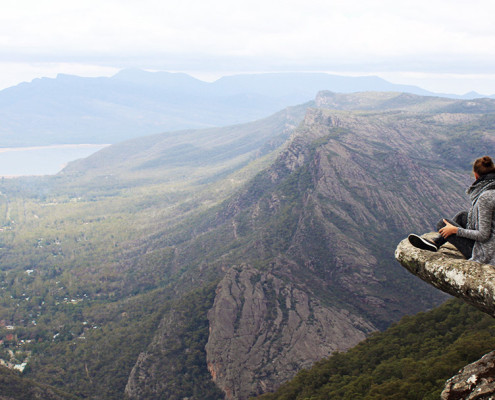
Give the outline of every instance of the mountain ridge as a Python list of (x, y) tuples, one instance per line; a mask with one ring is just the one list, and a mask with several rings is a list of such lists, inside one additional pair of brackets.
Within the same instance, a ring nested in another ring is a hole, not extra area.
[(406, 91), (423, 95), (435, 95), (416, 87), (392, 84), (378, 77), (348, 77), (318, 73), (288, 73), (227, 76), (210, 83), (201, 81), (185, 74), (134, 70), (123, 70), (112, 77), (86, 78), (61, 74), (55, 78), (40, 78), (0, 91), (0, 138), (7, 147), (32, 145), (88, 143), (115, 143), (128, 139), (173, 130), (194, 129), (242, 123), (265, 117), (285, 107), (313, 100), (317, 92), (325, 89), (337, 92), (377, 91), (382, 90), (401, 92)]
[[(29, 181), (34, 195), (22, 196), (21, 181), (2, 182), (2, 248), (3, 288), (0, 312), (42, 342), (36, 343), (29, 377), (59, 386), (82, 397), (118, 399), (126, 392), (132, 399), (201, 397), (200, 388), (206, 388), (214, 400), (212, 377), (227, 395), (240, 399), (273, 389), (297, 373), (300, 365), (310, 365), (333, 349), (344, 350), (377, 328), (381, 330), (404, 316), (438, 305), (445, 297), (395, 265), (392, 246), (409, 231), (422, 229), (445, 214), (454, 212), (466, 201), (464, 193), (471, 161), (480, 149), (495, 151), (493, 136), (493, 100), (460, 101), (398, 94), (362, 93), (344, 95), (322, 92), (317, 103), (286, 111), (260, 125), (247, 123), (244, 130), (222, 128), (222, 134), (238, 137), (260, 133), (261, 138), (278, 141), (256, 157), (266, 143), (262, 140), (249, 163), (218, 177), (208, 168), (217, 161), (177, 160), (168, 150), (178, 148), (167, 134), (143, 140), (142, 149), (129, 142), (72, 165), (65, 173), (51, 179)], [(140, 169), (141, 179), (127, 180), (129, 172), (149, 161), (153, 164)], [(195, 147), (224, 149), (206, 136)], [(85, 173), (87, 165), (97, 167), (108, 161), (104, 174)], [(134, 148), (138, 159), (122, 164), (118, 154), (132, 154)], [(201, 138), (202, 130), (186, 139), (184, 131), (177, 133), (176, 140)], [(254, 154), (240, 140), (239, 154)], [(31, 327), (32, 306), (40, 315)], [(297, 124), (299, 112), (305, 112), (303, 124)], [(101, 161), (100, 156), (115, 151), (110, 159)], [(306, 327), (303, 339), (296, 327)], [(171, 165), (177, 168), (166, 181)], [(221, 312), (225, 303), (231, 305), (228, 312)], [(227, 345), (221, 332), (229, 332)], [(300, 351), (305, 345), (313, 351)], [(344, 344), (342, 337), (353, 339)]]
[[(242, 398), (277, 385), (266, 373), (266, 364), (271, 358), (259, 347), (259, 353), (247, 356), (259, 360), (252, 369), (240, 366), (246, 354), (242, 344), (258, 336), (242, 327), (242, 315), (251, 315), (250, 319), (255, 325), (266, 319), (262, 311), (255, 315), (249, 293), (256, 292), (257, 304), (274, 304), (283, 324), (276, 328), (278, 338), (284, 338), (283, 325), (295, 306), (284, 315), (284, 304), (296, 304), (288, 295), (293, 289), (273, 289), (261, 282), (273, 281), (273, 287), (283, 288), (282, 282), (293, 281), (330, 311), (332, 303), (356, 316), (364, 316), (376, 326), (386, 327), (388, 318), (402, 308), (425, 300), (423, 289), (412, 289), (401, 279), (394, 279), (385, 259), (392, 261), (391, 254), (381, 247), (402, 232), (427, 224), (433, 214), (453, 210), (464, 200), (461, 171), (451, 171), (439, 177), (436, 171), (443, 166), (435, 153), (424, 153), (437, 140), (449, 140), (451, 127), (430, 123), (440, 116), (452, 124), (458, 119), (447, 114), (421, 114), (340, 111), (324, 109), (309, 109), (303, 124), (294, 134), (289, 145), (270, 168), (260, 174), (217, 212), (214, 224), (196, 225), (195, 237), (189, 246), (206, 249), (221, 236), (227, 245), (216, 262), (206, 254), (208, 268), (216, 267), (227, 273), (220, 283), (219, 292), (237, 294), (223, 300), (232, 306), (232, 314), (220, 312), (221, 308), (212, 313), (209, 327), (213, 331), (225, 329), (233, 333), (227, 346), (213, 335), (207, 349), (210, 371), (229, 398)], [(366, 241), (361, 235), (359, 226), (381, 230), (376, 239)], [(449, 193), (440, 208), (435, 193), (447, 189)], [(381, 177), (387, 176), (392, 185), (374, 184), (376, 178), (370, 171)], [(469, 124), (479, 119), (479, 115), (468, 115), (464, 123)], [(393, 291), (402, 293), (408, 300), (402, 304)], [(300, 359), (297, 364), (304, 365), (311, 360)], [(487, 146), (494, 146), (489, 138), (485, 138)], [(398, 188), (403, 200), (396, 200)], [(245, 263), (236, 266), (239, 256)], [(437, 186), (444, 178), (446, 186)], [(242, 375), (229, 373), (243, 370)], [(244, 356), (234, 356), (239, 350)], [(336, 300), (346, 298), (345, 304)], [(401, 176), (399, 187), (396, 176)], [(387, 217), (394, 214), (395, 221)], [(463, 173), (468, 166), (463, 164)]]

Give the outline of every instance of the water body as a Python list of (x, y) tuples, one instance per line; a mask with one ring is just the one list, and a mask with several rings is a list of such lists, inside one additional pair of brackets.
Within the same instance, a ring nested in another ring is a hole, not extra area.
[(75, 144), (73, 145), (57, 145), (30, 147), (6, 148), (0, 148), (0, 177), (9, 177), (39, 175), (52, 175), (58, 173), (66, 166), (68, 162), (87, 157), (107, 146), (106, 144)]

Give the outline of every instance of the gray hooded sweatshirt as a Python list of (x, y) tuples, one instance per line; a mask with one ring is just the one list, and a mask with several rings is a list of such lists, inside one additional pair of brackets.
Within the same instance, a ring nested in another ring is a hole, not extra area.
[(467, 229), (459, 228), (457, 234), (459, 237), (463, 237), (474, 240), (475, 242), (470, 260), (482, 263), (495, 265), (495, 182), (495, 174), (488, 174), (481, 177), (473, 183), (467, 192), (471, 199), (471, 209), (469, 210), (468, 217)]

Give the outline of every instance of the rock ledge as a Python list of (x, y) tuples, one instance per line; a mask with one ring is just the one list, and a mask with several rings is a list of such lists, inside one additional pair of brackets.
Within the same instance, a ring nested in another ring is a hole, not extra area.
[[(418, 249), (411, 245), (406, 237), (398, 246), (395, 252), (395, 257), (398, 262), (412, 273), (441, 290), (447, 293), (462, 299), (484, 312), (495, 317), (495, 266), (489, 265), (467, 260), (452, 246), (448, 244), (441, 247), (440, 252), (432, 252)], [(428, 237), (436, 236), (436, 233), (430, 233), (423, 236)]]
[[(451, 245), (442, 246), (439, 252), (432, 252), (418, 249), (411, 245), (406, 237), (398, 246), (395, 253), (396, 260), (412, 273), (441, 290), (447, 293), (462, 299), (484, 312), (495, 317), (495, 266), (468, 261)], [(486, 355), (481, 359), (465, 367), (456, 375), (447, 381), (441, 396), (441, 400), (495, 400), (495, 351)], [(433, 238), (437, 233), (430, 233), (423, 236), (427, 238)]]

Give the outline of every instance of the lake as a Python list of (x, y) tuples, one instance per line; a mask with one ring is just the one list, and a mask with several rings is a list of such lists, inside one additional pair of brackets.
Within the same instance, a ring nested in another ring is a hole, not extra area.
[(10, 177), (34, 175), (52, 175), (57, 173), (64, 168), (67, 163), (74, 160), (87, 157), (107, 146), (106, 144), (75, 144), (73, 145), (58, 145), (12, 148), (0, 148), (0, 177)]

